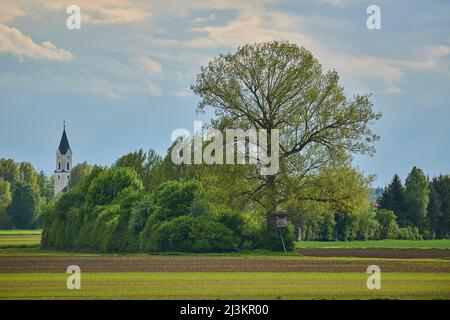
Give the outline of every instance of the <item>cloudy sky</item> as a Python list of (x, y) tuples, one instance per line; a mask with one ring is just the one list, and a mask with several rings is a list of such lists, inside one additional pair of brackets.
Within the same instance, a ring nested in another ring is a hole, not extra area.
[[(297, 43), (311, 51), (327, 69), (337, 69), (348, 94), (372, 93), (376, 109), (383, 111), (383, 118), (373, 126), (381, 137), (375, 157), (357, 157), (354, 162), (364, 173), (378, 175), (376, 185), (382, 186), (397, 172), (404, 178), (414, 164), (432, 176), (450, 171), (450, 2), (446, 0), (369, 0), (258, 0), (234, 1), (230, 0), (192, 1), (158, 0), (142, 1), (120, 0), (23, 1), (2, 0), (0, 6), (0, 157), (32, 162), (34, 166), (50, 174), (54, 168), (54, 156), (61, 134), (63, 120), (67, 121), (67, 131), (76, 162), (86, 161), (109, 166), (119, 156), (139, 148), (153, 148), (163, 155), (170, 143), (170, 133), (177, 128), (192, 129), (194, 120), (207, 120), (209, 115), (197, 115), (194, 110), (198, 101), (189, 88), (201, 66), (218, 54), (233, 51), (241, 44), (283, 39)], [(68, 30), (66, 26), (66, 7), (76, 3), (81, 9), (81, 30)], [(367, 8), (371, 3), (381, 7), (381, 30), (368, 30), (366, 26)]]

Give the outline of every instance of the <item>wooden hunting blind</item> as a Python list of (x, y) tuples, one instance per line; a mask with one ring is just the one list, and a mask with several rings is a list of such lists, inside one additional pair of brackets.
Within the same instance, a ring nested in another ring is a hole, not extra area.
[(288, 214), (284, 211), (275, 211), (277, 212), (270, 213), (267, 218), (267, 226), (270, 228), (282, 228), (287, 227), (288, 223), (287, 220)]

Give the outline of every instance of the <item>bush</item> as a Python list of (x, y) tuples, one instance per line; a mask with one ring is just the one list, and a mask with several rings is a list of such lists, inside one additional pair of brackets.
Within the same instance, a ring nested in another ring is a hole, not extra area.
[(150, 233), (147, 226), (144, 230), (143, 242), (142, 246), (148, 250), (160, 252), (168, 251), (191, 252), (216, 252), (233, 250), (236, 246), (237, 240), (232, 231), (222, 224), (207, 216), (195, 217), (187, 215), (172, 219), (169, 221), (164, 221), (154, 226)]
[(116, 167), (111, 169), (107, 169), (101, 172), (97, 177), (93, 179), (90, 185), (86, 196), (87, 200), (87, 204), (91, 207), (98, 205), (105, 205), (110, 204), (124, 189), (137, 190), (142, 189), (142, 182), (139, 180), (135, 171), (129, 168)]
[(366, 211), (358, 215), (355, 222), (356, 226), (356, 239), (361, 240), (367, 240), (375, 238), (378, 232), (379, 227), (379, 223), (376, 219), (376, 213), (373, 211)]
[(169, 181), (162, 184), (155, 192), (155, 202), (157, 209), (154, 216), (155, 221), (162, 221), (191, 213), (192, 208), (194, 201), (198, 198), (202, 191), (201, 184), (196, 180), (184, 181), (186, 182), (174, 181)]
[(258, 248), (263, 249), (274, 251), (284, 251), (282, 241), (280, 235), (280, 230), (283, 237), (285, 246), (287, 251), (292, 251), (294, 247), (295, 236), (294, 232), (294, 228), (292, 224), (288, 222), (288, 227), (279, 229), (280, 228), (271, 228), (266, 230), (262, 233), (261, 238), (258, 244)]
[(379, 224), (378, 231), (377, 239), (381, 240), (384, 239), (393, 239), (397, 238), (399, 230), (398, 225), (396, 221), (396, 216), (394, 212), (387, 210), (381, 209), (376, 211), (376, 215), (375, 217)]
[(236, 249), (238, 239), (231, 230), (224, 225), (206, 216), (205, 216), (195, 218), (194, 222), (191, 227), (191, 231), (190, 235), (193, 240), (193, 252), (217, 252), (228, 251)]
[(126, 243), (127, 249), (132, 252), (138, 251), (141, 246), (140, 244), (139, 237), (145, 226), (149, 216), (154, 212), (155, 208), (154, 202), (148, 194), (141, 200), (137, 202), (131, 210), (130, 216), (127, 227)]
[(354, 239), (356, 235), (356, 225), (355, 223), (356, 217), (351, 215), (347, 213), (337, 213), (335, 216), (336, 223), (334, 227), (334, 239), (340, 241), (350, 241)]
[(418, 228), (417, 227), (407, 226), (408, 227), (399, 228), (397, 238), (403, 240), (422, 240), (422, 236), (421, 236)]

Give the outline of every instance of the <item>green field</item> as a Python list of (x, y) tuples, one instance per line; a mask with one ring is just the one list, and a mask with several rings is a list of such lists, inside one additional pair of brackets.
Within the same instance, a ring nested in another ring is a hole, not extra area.
[(296, 249), (305, 248), (337, 248), (368, 249), (375, 248), (398, 249), (450, 249), (450, 239), (443, 240), (379, 240), (357, 241), (341, 242), (343, 241), (308, 241), (296, 242)]
[(383, 274), (382, 279), (382, 288), (378, 290), (368, 290), (366, 286), (367, 275), (360, 273), (208, 273), (92, 273), (82, 274), (81, 281), (81, 290), (67, 290), (66, 285), (67, 274), (59, 274), (38, 273), (30, 274), (0, 274), (0, 299), (20, 299), (24, 298), (41, 299), (227, 299), (379, 299), (448, 299), (450, 295), (450, 274), (410, 273), (399, 273)]
[(0, 230), (0, 235), (40, 235), (42, 234), (42, 230), (40, 229), (36, 229), (34, 230)]
[(40, 245), (41, 237), (41, 230), (0, 230), (0, 248), (23, 247), (37, 247)]
[[(450, 249), (450, 239), (443, 240), (382, 240), (352, 241), (347, 242), (339, 241), (308, 241), (296, 242), (295, 246), (297, 249), (306, 248), (310, 249), (315, 248), (350, 248), (355, 249), (359, 248), (364, 249), (376, 248), (397, 249)], [(41, 230), (0, 230), (0, 247), (13, 247), (17, 246), (24, 247), (35, 247), (39, 245), (41, 236)], [(262, 251), (255, 251), (254, 255), (266, 255), (269, 253)], [(253, 255), (250, 252), (246, 252), (245, 255)]]
[[(393, 259), (330, 257), (332, 258), (304, 257), (294, 253), (286, 254), (262, 251), (216, 254), (133, 254), (121, 255), (43, 250), (39, 248), (40, 230), (16, 230), (12, 231), (0, 231), (0, 299), (450, 299), (450, 259)], [(405, 241), (399, 240), (381, 241), (323, 242), (298, 242), (296, 248), (378, 248), (441, 249), (450, 248), (450, 240)], [(81, 264), (81, 290), (68, 290), (66, 286), (67, 275), (64, 270), (71, 264)], [(370, 264), (379, 264), (382, 270), (380, 290), (369, 290), (366, 286), (367, 275), (365, 271)]]

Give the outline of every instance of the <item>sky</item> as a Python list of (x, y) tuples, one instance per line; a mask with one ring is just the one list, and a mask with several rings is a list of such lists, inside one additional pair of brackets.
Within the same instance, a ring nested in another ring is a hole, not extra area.
[[(140, 148), (152, 148), (164, 156), (169, 145), (172, 131), (178, 128), (193, 130), (194, 120), (207, 121), (213, 114), (197, 114), (195, 108), (200, 99), (191, 92), (190, 87), (201, 67), (220, 54), (234, 51), (242, 44), (284, 39), (299, 45), (311, 51), (327, 70), (336, 69), (348, 96), (371, 92), (375, 110), (383, 112), (383, 117), (373, 125), (373, 130), (381, 137), (374, 156), (356, 156), (353, 163), (364, 173), (378, 176), (373, 186), (385, 186), (396, 172), (403, 180), (414, 165), (430, 176), (450, 172), (450, 4), (447, 0), (369, 0), (249, 0), (243, 1), (221, 0), (164, 1), (92, 0), (53, 1), (49, 0), (0, 0), (0, 157), (30, 162), (38, 169), (51, 175), (64, 120), (75, 163), (86, 161), (93, 164), (110, 165), (120, 156)], [(71, 30), (66, 27), (67, 7), (75, 4), (81, 8), (81, 30)], [(366, 25), (368, 5), (379, 5), (381, 16), (381, 30), (369, 30)]]

